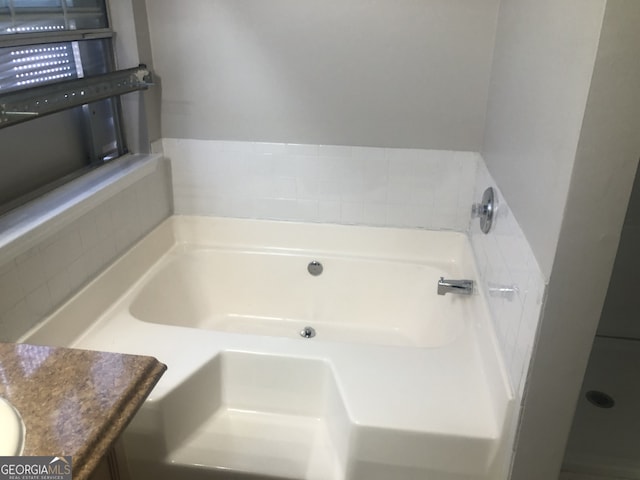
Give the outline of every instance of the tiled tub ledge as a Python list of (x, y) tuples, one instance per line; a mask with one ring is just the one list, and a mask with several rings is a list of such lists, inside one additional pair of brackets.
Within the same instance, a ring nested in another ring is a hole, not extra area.
[(92, 209), (139, 180), (155, 171), (162, 156), (158, 154), (130, 154), (112, 161), (50, 192), (35, 200), (15, 209), (0, 217), (0, 265), (25, 252), (52, 234), (60, 230)]
[(22, 344), (0, 343), (0, 368), (4, 374), (0, 378), (0, 397), (6, 398), (19, 412), (25, 425), (24, 456), (72, 456), (73, 480), (84, 480), (88, 478), (131, 420), (167, 368), (152, 357)]

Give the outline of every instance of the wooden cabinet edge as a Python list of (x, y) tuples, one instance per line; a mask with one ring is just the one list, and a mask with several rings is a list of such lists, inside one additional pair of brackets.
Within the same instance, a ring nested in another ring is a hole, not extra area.
[(129, 470), (126, 456), (121, 439), (118, 439), (100, 461), (88, 480), (132, 480)]

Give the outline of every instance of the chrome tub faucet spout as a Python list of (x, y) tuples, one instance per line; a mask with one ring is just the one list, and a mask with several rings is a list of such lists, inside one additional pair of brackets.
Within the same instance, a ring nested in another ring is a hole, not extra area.
[(444, 279), (444, 277), (440, 277), (440, 280), (438, 281), (437, 292), (438, 295), (444, 295), (447, 293), (454, 293), (464, 295), (471, 295), (473, 292), (473, 287), (474, 283), (473, 280), (458, 280)]

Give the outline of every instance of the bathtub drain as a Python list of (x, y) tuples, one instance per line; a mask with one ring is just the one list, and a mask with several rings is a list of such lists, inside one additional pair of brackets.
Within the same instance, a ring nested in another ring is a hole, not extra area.
[(313, 338), (316, 334), (316, 332), (314, 328), (309, 326), (305, 326), (299, 333), (303, 338)]
[(316, 261), (311, 261), (308, 265), (307, 269), (309, 273), (313, 276), (317, 276), (323, 273), (323, 266), (320, 262)]
[(615, 404), (614, 399), (609, 395), (601, 391), (591, 390), (586, 393), (585, 396), (588, 401), (594, 405), (600, 408), (612, 408)]

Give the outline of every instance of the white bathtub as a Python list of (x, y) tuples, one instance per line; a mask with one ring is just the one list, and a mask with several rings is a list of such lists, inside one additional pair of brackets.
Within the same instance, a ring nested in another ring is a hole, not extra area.
[[(169, 369), (126, 432), (125, 443), (135, 479), (256, 478), (326, 480), (493, 480), (507, 477), (504, 436), (512, 398), (497, 352), (482, 294), (436, 296), (438, 277), (477, 279), (467, 237), (459, 233), (177, 216), (170, 218), (21, 341), (157, 356)], [(311, 275), (306, 268), (314, 260), (324, 266), (321, 275)], [(298, 333), (307, 326), (316, 330), (314, 338), (304, 338)]]

